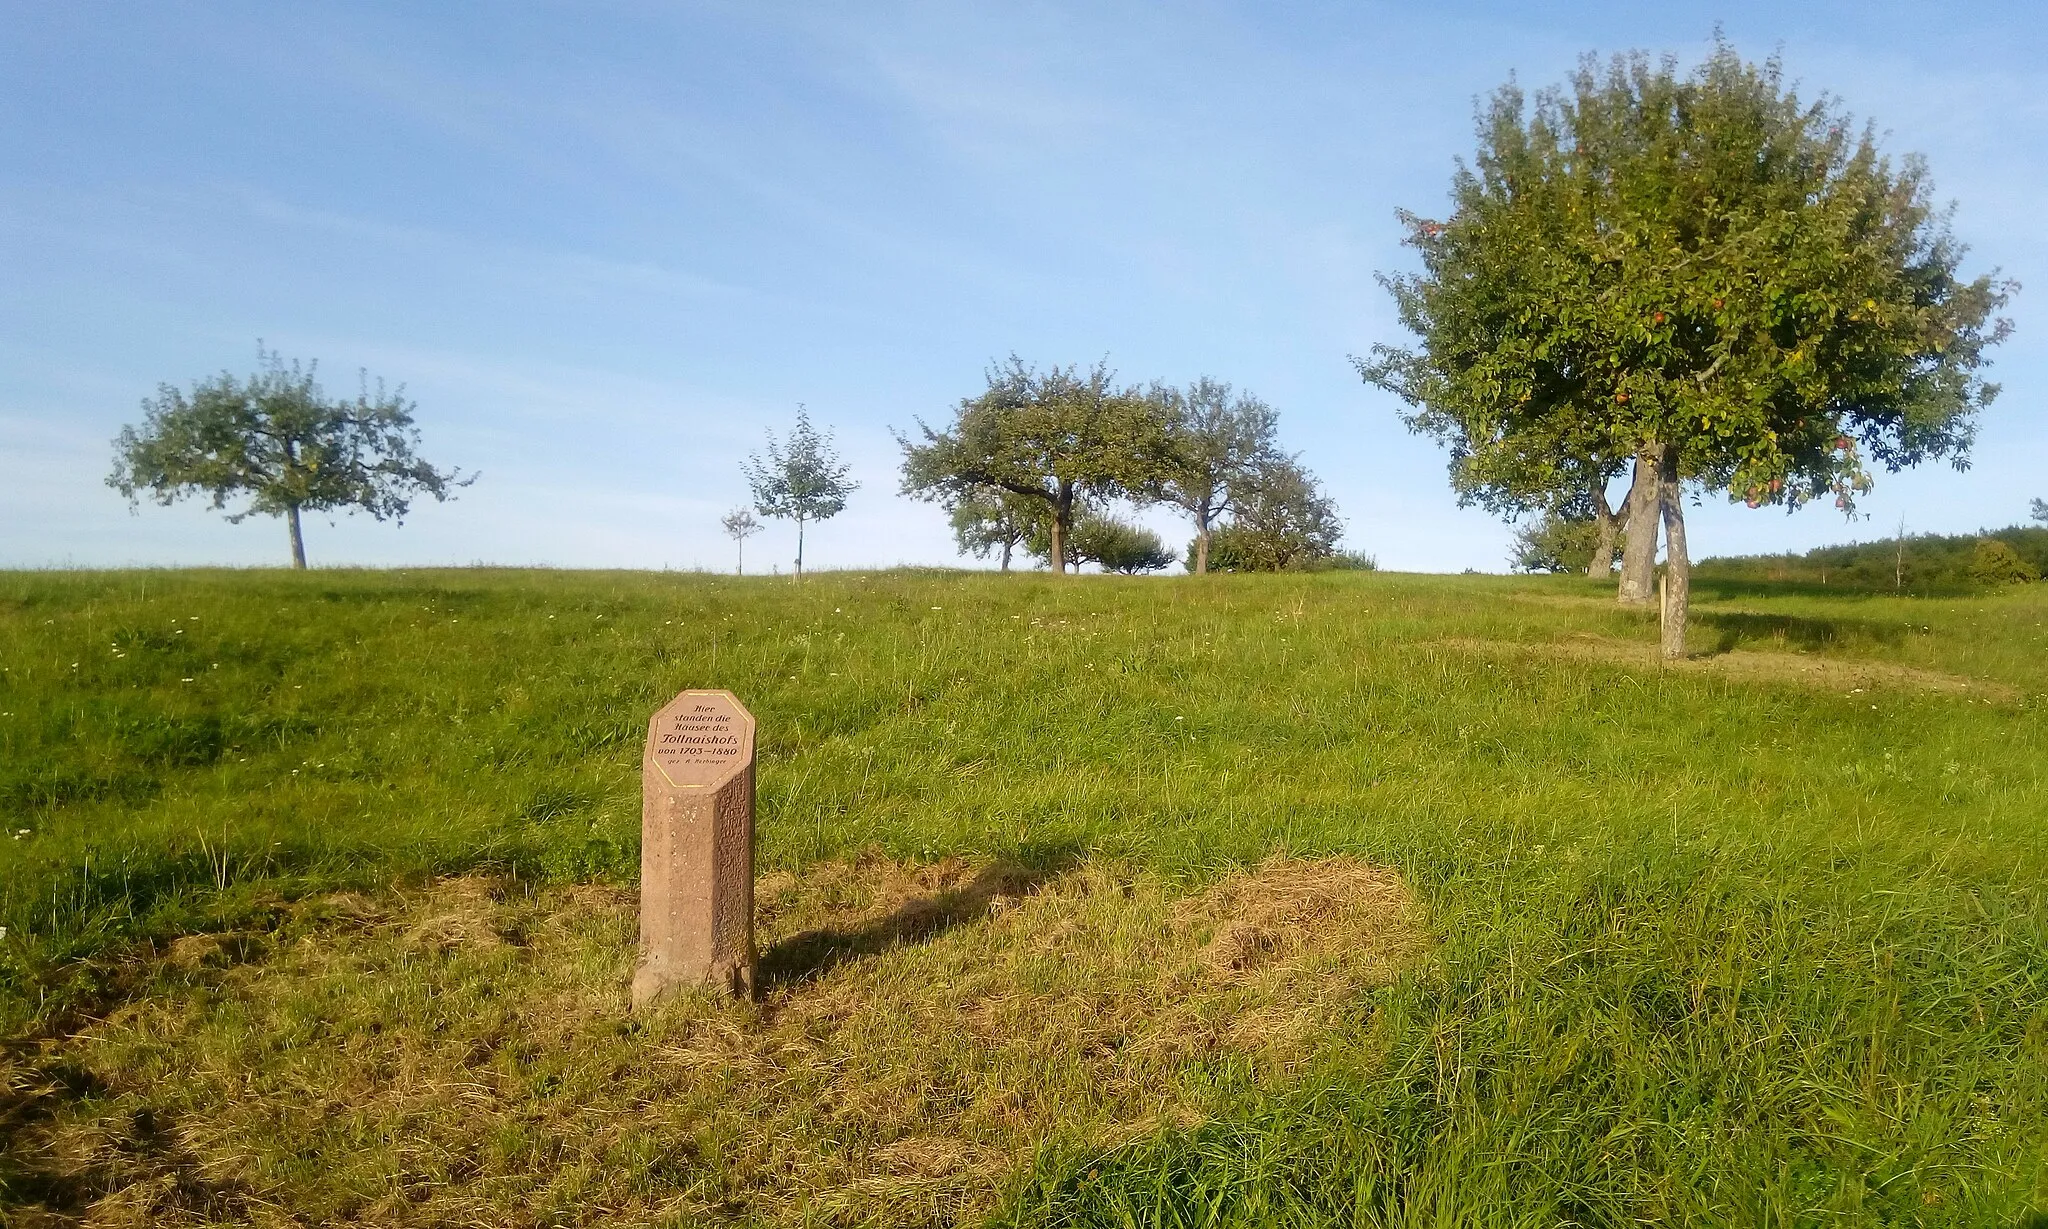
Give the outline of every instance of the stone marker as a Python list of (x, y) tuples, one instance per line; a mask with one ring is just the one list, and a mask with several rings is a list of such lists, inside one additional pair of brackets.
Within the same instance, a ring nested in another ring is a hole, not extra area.
[(643, 765), (643, 836), (639, 959), (632, 985), (632, 1004), (642, 1006), (677, 988), (709, 984), (736, 994), (752, 994), (757, 958), (753, 939), (754, 719), (730, 692), (715, 690), (685, 690), (651, 718)]

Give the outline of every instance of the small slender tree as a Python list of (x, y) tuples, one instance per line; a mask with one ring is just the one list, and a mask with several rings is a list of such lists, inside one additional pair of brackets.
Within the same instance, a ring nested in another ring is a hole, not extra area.
[(781, 446), (769, 431), (765, 457), (752, 453), (742, 467), (753, 491), (756, 511), (765, 516), (796, 521), (798, 532), (796, 575), (802, 576), (805, 526), (809, 522), (826, 520), (844, 510), (848, 497), (859, 485), (847, 479), (851, 467), (840, 462), (829, 430), (821, 433), (813, 428), (806, 407), (799, 405), (796, 425)]
[(193, 384), (188, 393), (165, 383), (156, 397), (143, 401), (144, 422), (124, 427), (113, 443), (116, 461), (107, 482), (136, 505), (144, 493), (164, 507), (190, 494), (205, 495), (215, 511), (242, 497), (248, 502), (225, 518), (233, 524), (257, 514), (283, 517), (288, 525), (293, 568), (307, 567), (301, 520), (303, 512), (362, 511), (376, 520), (402, 521), (415, 495), (427, 494), (440, 501), (477, 478), (454, 469), (440, 470), (415, 455), (419, 435), (413, 426), (414, 404), (379, 382), (372, 394), (366, 372), (357, 398), (329, 400), (316, 380), (317, 363), (290, 363), (258, 344), (258, 370), (244, 381), (227, 373)]
[(763, 527), (748, 507), (738, 507), (721, 519), (722, 530), (737, 543), (738, 552), (736, 574), (744, 576), (744, 543), (747, 538), (759, 532)]
[(960, 402), (953, 425), (942, 432), (918, 421), (922, 442), (897, 436), (904, 453), (902, 493), (949, 506), (993, 486), (1027, 501), (1042, 513), (1049, 540), (1049, 561), (1055, 574), (1064, 573), (1070, 560), (1067, 547), (1078, 514), (1098, 501), (1144, 489), (1164, 477), (1172, 455), (1168, 433), (1161, 407), (1138, 390), (1114, 386), (1114, 373), (1102, 362), (1083, 373), (1072, 367), (1037, 371), (1012, 354), (1006, 365), (988, 370), (986, 392)]
[(2048, 524), (2048, 500), (2036, 498), (2031, 501), (2031, 519)]
[(1176, 505), (1189, 514), (1196, 528), (1193, 573), (1206, 574), (1212, 529), (1219, 519), (1235, 510), (1246, 497), (1247, 487), (1262, 466), (1280, 458), (1276, 440), (1277, 412), (1251, 393), (1234, 393), (1231, 385), (1203, 376), (1184, 390), (1156, 386), (1150, 395), (1162, 405), (1172, 449), (1170, 465), (1162, 479), (1145, 492), (1146, 496)]

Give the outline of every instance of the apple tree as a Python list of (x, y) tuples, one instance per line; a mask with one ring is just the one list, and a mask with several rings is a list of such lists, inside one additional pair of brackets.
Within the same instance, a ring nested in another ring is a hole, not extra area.
[(1358, 365), (1363, 378), (1404, 398), (1409, 426), (1447, 442), (1458, 487), (1534, 508), (1632, 469), (1620, 600), (1648, 602), (1660, 522), (1666, 539), (1669, 589), (1664, 653), (1683, 655), (1689, 571), (1682, 498), (1716, 490), (1748, 505), (1797, 508), (1822, 497), (1849, 513), (1874, 473), (1941, 459), (1966, 468), (1977, 414), (1998, 392), (1978, 374), (2011, 325), (1996, 315), (2015, 287), (1993, 276), (1961, 277), (1962, 255), (1918, 156), (1892, 161), (1832, 98), (1803, 101), (1784, 83), (1778, 62), (1746, 63), (1724, 42), (1694, 71), (1631, 53), (1603, 65), (1589, 56), (1565, 85), (1528, 98), (1510, 84), (1480, 107), (1477, 156), (1453, 176), (1451, 214), (1442, 220), (1402, 214), (1422, 272), (1383, 278), (1417, 347), (1376, 346)]
[(1164, 476), (1173, 455), (1166, 419), (1159, 404), (1137, 389), (1117, 387), (1105, 362), (1083, 372), (1073, 367), (1036, 370), (1014, 355), (1004, 365), (988, 370), (986, 391), (960, 402), (951, 426), (939, 431), (918, 420), (921, 439), (898, 438), (904, 453), (902, 493), (953, 507), (996, 489), (1022, 500), (1043, 519), (1052, 571), (1063, 574), (1072, 560), (1068, 549), (1078, 513), (1101, 501), (1144, 489)]
[(799, 404), (796, 424), (780, 444), (769, 431), (765, 454), (751, 454), (741, 466), (753, 494), (755, 510), (766, 517), (795, 520), (798, 532), (795, 571), (800, 578), (803, 571), (805, 531), (806, 523), (827, 520), (841, 512), (858, 483), (849, 480), (850, 467), (840, 461), (830, 431), (820, 432), (811, 424), (807, 408)]
[(1207, 573), (1212, 532), (1219, 519), (1235, 512), (1246, 502), (1261, 467), (1282, 459), (1276, 440), (1277, 413), (1253, 394), (1234, 391), (1230, 385), (1203, 376), (1185, 389), (1155, 387), (1151, 395), (1164, 407), (1172, 449), (1171, 463), (1146, 495), (1175, 505), (1192, 517), (1196, 532), (1190, 572)]
[(124, 427), (114, 441), (115, 463), (107, 482), (135, 504), (144, 493), (166, 507), (186, 495), (204, 495), (216, 511), (241, 498), (247, 502), (226, 516), (233, 523), (258, 514), (283, 517), (288, 525), (293, 568), (307, 567), (301, 521), (303, 512), (362, 511), (377, 520), (402, 520), (415, 496), (427, 493), (439, 502), (476, 479), (454, 469), (440, 470), (415, 455), (419, 437), (413, 425), (414, 403), (378, 384), (373, 394), (366, 376), (355, 399), (329, 399), (316, 379), (317, 364), (290, 363), (258, 344), (259, 370), (244, 380), (227, 373), (193, 384), (188, 393), (165, 383), (143, 406), (144, 422)]

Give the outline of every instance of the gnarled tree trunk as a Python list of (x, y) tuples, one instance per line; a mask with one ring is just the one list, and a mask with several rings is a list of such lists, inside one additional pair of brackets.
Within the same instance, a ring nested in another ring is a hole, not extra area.
[(1207, 573), (1213, 523), (1219, 513), (1213, 505), (1213, 490), (1210, 495), (1202, 498), (1191, 508), (1197, 528), (1195, 543), (1193, 571), (1195, 575), (1203, 575)]
[(1635, 458), (1631, 489), (1626, 503), (1629, 513), (1624, 536), (1624, 552), (1617, 602), (1631, 606), (1648, 606), (1654, 601), (1655, 565), (1661, 502), (1661, 464), (1665, 448), (1653, 442), (1645, 445)]
[(1587, 576), (1603, 579), (1612, 578), (1615, 550), (1618, 530), (1626, 521), (1629, 501), (1626, 497), (1619, 512), (1611, 509), (1607, 499), (1605, 481), (1596, 479), (1591, 490), (1596, 532), (1595, 548), (1587, 569)]
[(1659, 487), (1667, 557), (1662, 615), (1662, 654), (1667, 659), (1683, 659), (1686, 655), (1686, 636), (1689, 611), (1689, 557), (1686, 541), (1677, 464), (1677, 449), (1667, 449), (1661, 462)]
[(1066, 573), (1066, 558), (1067, 536), (1071, 529), (1075, 496), (1073, 485), (1070, 481), (1062, 480), (1058, 486), (1049, 528), (1050, 544), (1050, 566), (1056, 576)]

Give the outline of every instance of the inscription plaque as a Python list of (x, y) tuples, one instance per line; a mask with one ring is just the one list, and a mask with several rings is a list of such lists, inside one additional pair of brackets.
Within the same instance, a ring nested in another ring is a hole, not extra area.
[(730, 692), (693, 689), (682, 693), (651, 717), (643, 762), (643, 832), (639, 958), (631, 988), (634, 1006), (643, 1006), (680, 987), (710, 984), (740, 995), (753, 993), (757, 956), (753, 940), (754, 719)]

